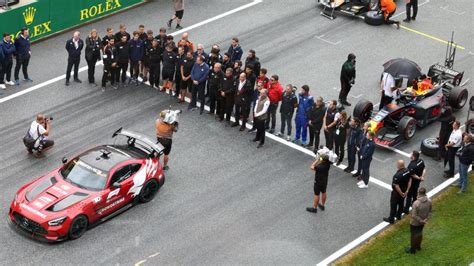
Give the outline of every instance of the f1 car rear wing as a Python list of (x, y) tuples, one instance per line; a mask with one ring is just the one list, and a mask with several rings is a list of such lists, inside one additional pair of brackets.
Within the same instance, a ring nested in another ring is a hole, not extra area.
[(130, 131), (122, 130), (124, 129), (120, 128), (115, 132), (113, 133), (112, 137), (114, 138), (118, 136), (122, 136), (127, 137), (128, 141), (127, 140), (128, 144), (134, 146), (138, 144), (140, 147), (146, 149), (150, 154), (155, 156), (157, 157), (162, 155), (164, 150), (164, 148), (161, 144), (152, 142), (150, 139), (138, 133), (137, 133)]

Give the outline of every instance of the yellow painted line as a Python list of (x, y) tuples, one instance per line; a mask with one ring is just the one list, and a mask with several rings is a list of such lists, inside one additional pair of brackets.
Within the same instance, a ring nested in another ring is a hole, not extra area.
[[(425, 33), (419, 31), (414, 29), (412, 29), (403, 25), (400, 25), (400, 29), (401, 28), (406, 30), (417, 34), (431, 39), (445, 44), (449, 44), (450, 42), (439, 38)], [(465, 50), (465, 47), (462, 46), (454, 43), (454, 46), (460, 49)]]

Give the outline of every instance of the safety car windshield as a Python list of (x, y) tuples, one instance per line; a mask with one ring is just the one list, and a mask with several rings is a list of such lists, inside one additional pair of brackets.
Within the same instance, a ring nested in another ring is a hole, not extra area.
[(67, 164), (61, 171), (61, 174), (66, 181), (74, 185), (84, 189), (97, 191), (102, 190), (106, 187), (108, 173), (99, 169), (93, 167), (89, 165), (78, 159), (74, 159)]

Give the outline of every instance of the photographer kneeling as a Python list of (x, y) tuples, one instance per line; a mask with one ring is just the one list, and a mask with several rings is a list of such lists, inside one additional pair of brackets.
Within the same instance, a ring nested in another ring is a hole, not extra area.
[(48, 138), (51, 128), (51, 122), (52, 118), (45, 118), (43, 114), (38, 114), (35, 121), (32, 122), (27, 134), (24, 138), (24, 143), (29, 153), (33, 154), (35, 151), (37, 156), (39, 156), (45, 151), (49, 149), (54, 145), (54, 141), (49, 139)]
[(164, 146), (164, 151), (163, 170), (169, 170), (168, 164), (169, 156), (171, 150), (172, 144), (172, 139), (173, 133), (178, 131), (178, 117), (181, 111), (177, 110), (175, 111), (169, 110), (165, 110), (160, 113), (160, 117), (157, 119), (155, 124), (156, 128), (157, 142)]

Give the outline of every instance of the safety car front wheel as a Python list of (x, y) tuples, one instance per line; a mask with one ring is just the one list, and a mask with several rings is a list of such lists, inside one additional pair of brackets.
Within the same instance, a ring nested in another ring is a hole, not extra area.
[(71, 223), (70, 226), (69, 230), (69, 234), (68, 234), (70, 239), (73, 240), (80, 238), (87, 230), (88, 225), (88, 221), (87, 217), (83, 215), (78, 215), (80, 216), (75, 217)]

